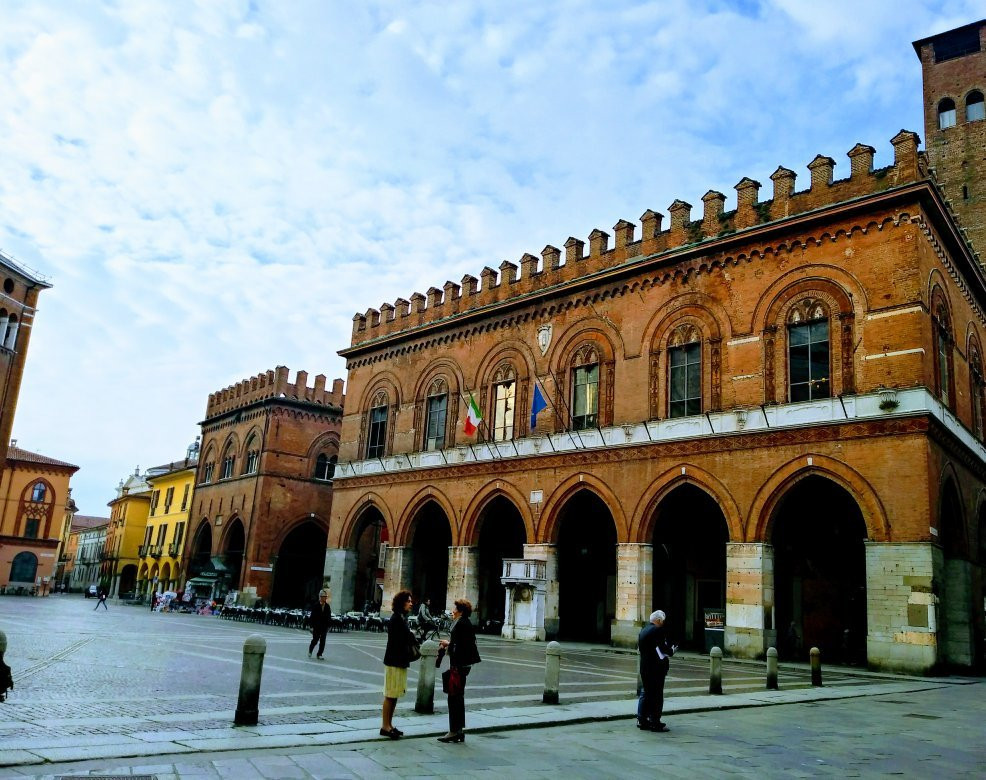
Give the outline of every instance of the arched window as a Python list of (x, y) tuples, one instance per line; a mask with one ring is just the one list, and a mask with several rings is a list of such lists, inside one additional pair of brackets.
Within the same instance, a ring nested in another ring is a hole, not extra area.
[(316, 480), (329, 481), (333, 479), (337, 460), (336, 456), (329, 456), (324, 453), (320, 453), (316, 460), (314, 477)]
[(257, 436), (251, 436), (246, 446), (246, 457), (243, 474), (252, 474), (257, 472), (259, 465), (259, 446)]
[(950, 98), (945, 98), (938, 103), (938, 119), (939, 129), (945, 129), (955, 126), (956, 122), (956, 109), (954, 101)]
[(512, 365), (504, 364), (495, 371), (493, 378), (493, 399), (494, 403), (493, 436), (493, 441), (507, 441), (513, 438), (515, 416), (517, 384), (515, 371)]
[(371, 403), (368, 417), (366, 458), (381, 458), (385, 453), (386, 449), (389, 399), (386, 393), (381, 390), (374, 397)]
[(579, 348), (573, 357), (571, 370), (572, 380), (571, 414), (573, 430), (583, 430), (597, 427), (599, 410), (599, 376), (600, 360), (596, 348), (590, 343)]
[(203, 467), (202, 483), (210, 483), (213, 481), (215, 464), (211, 459), (205, 463)]
[(984, 381), (982, 362), (977, 345), (973, 342), (970, 346), (969, 355), (970, 377), (970, 399), (972, 415), (972, 430), (977, 439), (983, 440), (984, 436), (983, 424), (984, 416), (984, 404), (986, 404), (986, 381)]
[(431, 451), (440, 450), (445, 448), (447, 410), (448, 406), (448, 385), (443, 377), (438, 377), (432, 383), (427, 392), (426, 405), (424, 451)]
[(37, 572), (38, 562), (37, 556), (27, 551), (23, 551), (14, 556), (11, 566), (9, 579), (10, 583), (19, 582), (34, 584)]
[(787, 329), (788, 341), (788, 356), (789, 400), (793, 402), (827, 398), (831, 396), (830, 381), (829, 315), (825, 305), (817, 299), (805, 298), (792, 307), (788, 315)]
[(670, 337), (668, 347), (668, 414), (671, 418), (702, 414), (701, 374), (701, 334), (693, 325), (684, 325), (677, 328)]
[(984, 103), (984, 94), (978, 90), (970, 92), (966, 99), (966, 122), (980, 121), (986, 119), (986, 103)]
[(235, 453), (230, 445), (224, 453), (221, 462), (221, 470), (219, 479), (222, 480), (231, 478), (233, 476), (235, 463)]
[(11, 314), (8, 318), (5, 338), (3, 344), (8, 349), (13, 350), (15, 349), (18, 326), (18, 321), (16, 315)]
[(952, 338), (949, 313), (945, 302), (939, 298), (933, 305), (933, 329), (935, 372), (935, 393), (947, 406), (951, 406), (952, 390), (951, 386), (952, 364)]
[(45, 483), (41, 482), (37, 482), (33, 487), (31, 497), (31, 501), (36, 502), (42, 502), (45, 500), (47, 489)]

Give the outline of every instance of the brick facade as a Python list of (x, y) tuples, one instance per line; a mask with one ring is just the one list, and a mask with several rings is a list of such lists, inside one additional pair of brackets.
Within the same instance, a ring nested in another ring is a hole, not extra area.
[[(385, 603), (398, 587), (425, 589), (439, 608), (461, 594), (478, 603), (478, 617), (502, 621), (507, 635), (632, 641), (652, 608), (664, 608), (681, 639), (702, 648), (704, 608), (725, 610), (725, 649), (737, 655), (760, 656), (773, 644), (792, 657), (808, 643), (821, 645), (827, 658), (923, 672), (940, 664), (971, 665), (983, 661), (982, 552), (984, 479), (982, 339), (986, 338), (986, 279), (959, 219), (949, 208), (912, 131), (893, 137), (894, 165), (873, 171), (873, 148), (859, 143), (849, 151), (849, 176), (834, 180), (834, 159), (820, 155), (809, 163), (810, 186), (796, 192), (794, 172), (780, 166), (772, 176), (773, 198), (760, 201), (758, 183), (746, 177), (737, 184), (736, 209), (726, 211), (722, 193), (706, 192), (699, 219), (682, 199), (672, 202), (668, 229), (651, 209), (635, 224), (620, 219), (611, 235), (594, 229), (587, 245), (576, 237), (519, 260), (355, 316), (351, 347), (341, 351), (350, 370), (326, 562), (351, 559), (369, 515), (387, 525)], [(539, 575), (497, 590), (502, 559), (540, 560)], [(540, 625), (516, 633), (511, 604), (532, 599)], [(473, 437), (462, 432), (470, 396), (478, 403), (485, 422)], [(531, 428), (529, 417), (536, 386), (549, 403)], [(422, 561), (448, 579), (441, 589), (420, 569)], [(475, 577), (462, 568), (493, 558)], [(913, 573), (901, 574), (905, 546)]]

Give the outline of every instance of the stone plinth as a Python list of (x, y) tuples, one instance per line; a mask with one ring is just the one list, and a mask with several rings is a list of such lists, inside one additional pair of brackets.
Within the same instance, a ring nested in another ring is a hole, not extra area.
[(759, 543), (727, 543), (727, 556), (726, 621), (724, 639), (726, 651), (734, 656), (752, 658), (763, 658), (767, 647), (776, 646), (776, 630), (774, 618), (774, 557), (772, 545)]
[(615, 616), (611, 628), (611, 641), (615, 646), (635, 647), (640, 629), (649, 617), (653, 600), (653, 547), (649, 544), (618, 544), (617, 549), (617, 586)]
[(463, 546), (449, 548), (449, 559), (447, 588), (446, 609), (451, 610), (454, 600), (461, 598), (467, 598), (477, 609), (479, 598), (478, 567), (479, 551), (478, 547)]
[(544, 635), (537, 638), (551, 640), (557, 638), (559, 627), (559, 590), (557, 556), (557, 546), (553, 544), (524, 544), (524, 558), (543, 561), (545, 565), (544, 569), (545, 589), (542, 625)]
[(323, 574), (324, 578), (329, 578), (330, 598), (330, 605), (333, 613), (344, 613), (350, 611), (353, 607), (355, 599), (355, 579), (357, 563), (357, 551), (339, 548), (329, 548), (326, 552)]

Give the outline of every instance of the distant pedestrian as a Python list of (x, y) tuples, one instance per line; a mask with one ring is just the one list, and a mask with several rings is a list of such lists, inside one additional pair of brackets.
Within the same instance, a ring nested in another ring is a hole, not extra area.
[(392, 603), (392, 614), (388, 620), (387, 631), (388, 635), (384, 659), (385, 673), (381, 736), (397, 739), (403, 736), (403, 732), (395, 728), (392, 721), (398, 700), (406, 691), (407, 671), (412, 659), (412, 645), (416, 650), (418, 643), (407, 624), (406, 616), (412, 609), (412, 594), (406, 590), (401, 590), (394, 597)]
[(643, 685), (643, 691), (638, 709), (638, 729), (665, 732), (670, 730), (661, 720), (663, 712), (664, 687), (670, 664), (670, 658), (678, 647), (669, 643), (664, 625), (666, 618), (664, 611), (658, 610), (650, 615), (649, 624), (642, 629), (638, 637), (638, 649), (640, 656), (640, 672)]
[(464, 691), (467, 677), (473, 665), (481, 661), (477, 648), (475, 630), (470, 620), (472, 609), (472, 603), (465, 598), (454, 601), (453, 622), (449, 640), (440, 640), (440, 648), (446, 650), (449, 657), (450, 669), (443, 676), (443, 684), (447, 680), (445, 687), (448, 697), (449, 732), (437, 740), (446, 743), (464, 743), (465, 712), (464, 701)]
[(418, 637), (419, 641), (424, 641), (428, 633), (436, 628), (435, 622), (430, 612), (430, 598), (425, 597), (421, 602), (419, 606), (417, 619)]
[(97, 603), (94, 609), (95, 612), (101, 604), (108, 612), (107, 601), (107, 595), (104, 590), (100, 590)]
[(331, 617), (331, 608), (328, 602), (328, 591), (323, 589), (319, 593), (319, 598), (312, 610), (309, 623), (312, 634), (312, 638), (307, 655), (311, 657), (317, 643), (318, 647), (317, 660), (323, 660), (327, 632)]

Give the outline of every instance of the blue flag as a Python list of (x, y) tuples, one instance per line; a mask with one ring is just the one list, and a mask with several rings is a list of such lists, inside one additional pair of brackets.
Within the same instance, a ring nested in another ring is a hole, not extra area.
[(538, 413), (547, 407), (547, 402), (542, 393), (538, 384), (535, 381), (535, 385), (532, 403), (530, 423), (530, 429), (533, 430), (536, 425), (536, 420)]

